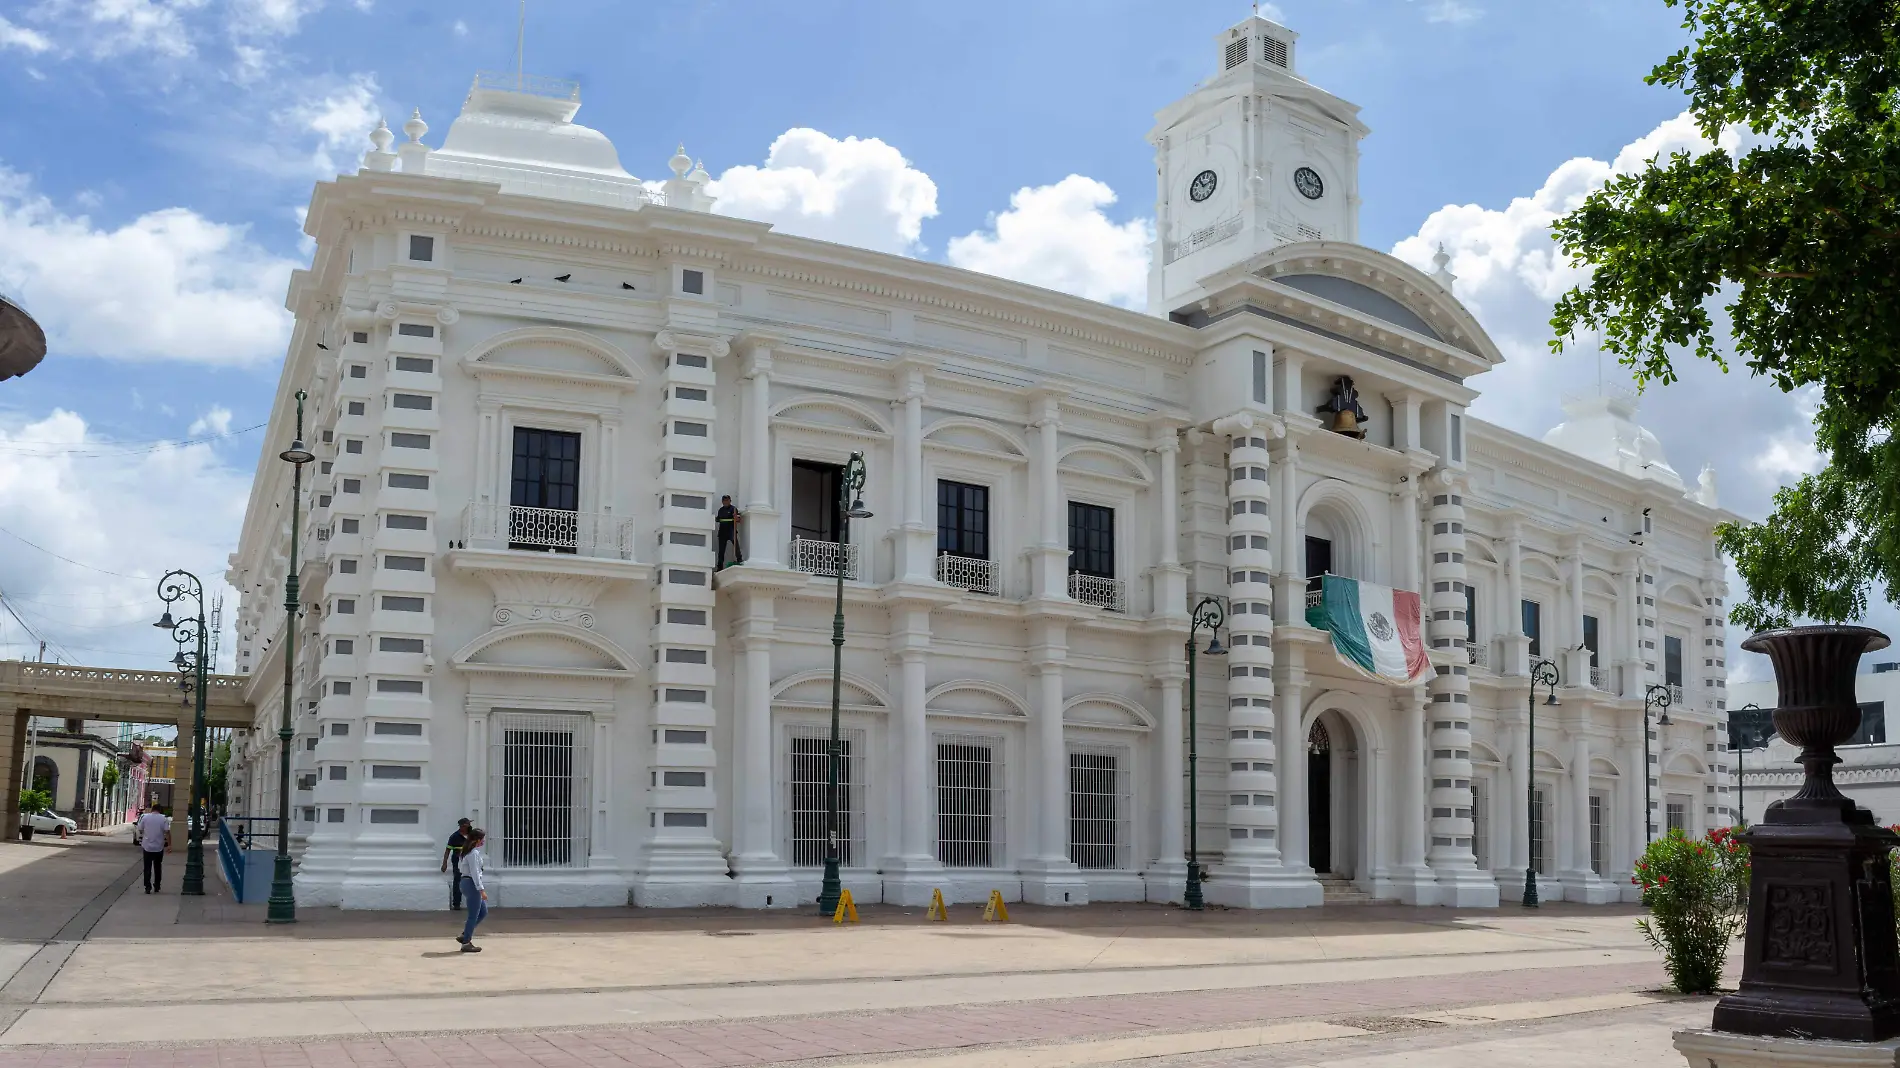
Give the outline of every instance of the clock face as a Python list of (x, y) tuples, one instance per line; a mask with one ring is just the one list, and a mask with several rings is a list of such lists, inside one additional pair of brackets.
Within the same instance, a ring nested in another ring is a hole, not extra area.
[(1309, 167), (1302, 166), (1293, 173), (1293, 181), (1296, 189), (1301, 195), (1310, 200), (1317, 200), (1323, 197), (1325, 189), (1322, 178), (1316, 171)]
[(1197, 203), (1206, 201), (1213, 195), (1217, 188), (1218, 180), (1216, 173), (1211, 169), (1202, 171), (1193, 178), (1190, 184), (1189, 193), (1190, 199)]

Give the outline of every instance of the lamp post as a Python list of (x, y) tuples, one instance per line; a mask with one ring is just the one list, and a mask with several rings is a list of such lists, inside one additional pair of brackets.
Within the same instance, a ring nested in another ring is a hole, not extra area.
[(1645, 689), (1644, 733), (1645, 769), (1644, 768), (1646, 844), (1655, 840), (1650, 765), (1652, 761), (1650, 738), (1650, 712), (1653, 707), (1662, 709), (1657, 726), (1671, 725), (1667, 712), (1671, 699), (1669, 687), (1663, 684), (1649, 684)]
[[(1756, 740), (1755, 725), (1759, 716), (1743, 716), (1741, 732), (1731, 731), (1732, 740), (1737, 743), (1735, 747), (1736, 764), (1735, 777), (1737, 797), (1737, 813), (1738, 823), (1745, 830), (1747, 826), (1745, 804), (1745, 755), (1749, 743)], [(1737, 714), (1752, 711), (1758, 713), (1762, 710), (1758, 703), (1750, 702), (1730, 712), (1731, 724)]]
[(835, 913), (841, 893), (839, 827), (839, 793), (841, 749), (840, 716), (842, 653), (844, 642), (844, 581), (848, 563), (849, 521), (854, 518), (869, 518), (874, 514), (865, 507), (860, 494), (866, 479), (866, 470), (862, 452), (852, 452), (840, 478), (838, 501), (838, 539), (835, 559), (836, 589), (832, 640), (833, 660), (827, 796), (827, 845), (822, 886), (817, 904), (822, 915)]
[(305, 391), (296, 392), (296, 433), (290, 447), (280, 453), (278, 458), (292, 465), (293, 471), (289, 534), (290, 538), (284, 602), (287, 613), (283, 666), (284, 672), (281, 720), (279, 732), (280, 750), (277, 852), (274, 858), (272, 886), (267, 908), (267, 923), (296, 923), (294, 891), (291, 860), (289, 852), (291, 750), (293, 738), (295, 652), (300, 602), (300, 585), (298, 571), (299, 512), (301, 501), (301, 467), (316, 459), (302, 439)]
[(1198, 631), (1208, 629), (1212, 635), (1206, 651), (1208, 655), (1221, 656), (1227, 653), (1218, 641), (1218, 631), (1225, 621), (1225, 610), (1220, 598), (1205, 595), (1195, 606), (1191, 614), (1190, 638), (1186, 644), (1188, 685), (1188, 753), (1189, 841), (1184, 907), (1190, 910), (1202, 910), (1204, 906), (1201, 866), (1198, 861), (1198, 769), (1196, 651)]
[(1558, 668), (1553, 661), (1539, 658), (1529, 665), (1530, 688), (1527, 700), (1527, 731), (1526, 770), (1527, 792), (1526, 803), (1527, 865), (1525, 873), (1525, 884), (1521, 902), (1524, 908), (1539, 908), (1538, 890), (1536, 883), (1536, 857), (1530, 856), (1528, 848), (1530, 831), (1536, 819), (1535, 746), (1535, 690), (1541, 684), (1547, 688), (1547, 706), (1555, 706), (1559, 704), (1555, 696), (1555, 689), (1559, 682)]
[[(181, 894), (187, 896), (204, 895), (203, 843), (205, 815), (206, 676), (208, 669), (207, 633), (204, 608), (204, 592), (201, 580), (189, 571), (173, 570), (162, 576), (156, 591), (167, 607), (154, 626), (169, 631), (179, 647), (172, 661), (181, 674), (179, 687), (189, 695), (186, 700), (195, 703), (192, 732), (193, 760), (188, 810), (188, 842)], [(170, 605), (188, 598), (196, 602), (196, 615), (178, 619), (173, 618)]]

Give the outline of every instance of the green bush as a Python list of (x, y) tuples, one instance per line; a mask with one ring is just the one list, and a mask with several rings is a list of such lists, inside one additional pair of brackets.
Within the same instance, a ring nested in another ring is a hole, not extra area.
[(1743, 926), (1748, 870), (1746, 847), (1723, 828), (1701, 841), (1690, 841), (1678, 829), (1649, 844), (1635, 870), (1633, 881), (1642, 888), (1642, 903), (1651, 913), (1636, 924), (1650, 944), (1663, 954), (1665, 968), (1674, 986), (1684, 994), (1703, 994), (1716, 990), (1729, 946)]
[(19, 796), (19, 808), (22, 814), (31, 813), (36, 813), (52, 808), (53, 800), (50, 791), (34, 789), (23, 789)]

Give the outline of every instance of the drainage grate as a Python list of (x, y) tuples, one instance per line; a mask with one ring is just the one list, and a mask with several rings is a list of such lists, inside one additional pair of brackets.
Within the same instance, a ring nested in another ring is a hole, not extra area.
[(1380, 1016), (1364, 1016), (1356, 1017), (1336, 1018), (1328, 1021), (1342, 1026), (1351, 1027), (1375, 1033), (1389, 1033), (1432, 1029), (1447, 1026), (1445, 1022), (1408, 1017)]

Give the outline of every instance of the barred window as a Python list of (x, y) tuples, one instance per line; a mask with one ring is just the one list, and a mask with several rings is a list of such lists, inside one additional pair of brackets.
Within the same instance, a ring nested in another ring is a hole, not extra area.
[[(797, 724), (787, 728), (788, 792), (788, 854), (794, 867), (818, 867), (824, 863), (829, 839), (829, 727), (816, 724)], [(844, 867), (861, 866), (864, 858), (866, 825), (864, 775), (865, 736), (863, 730), (841, 730), (838, 787), (838, 827), (840, 864)]]
[(1532, 869), (1539, 875), (1547, 874), (1546, 866), (1545, 847), (1548, 823), (1545, 791), (1540, 788), (1533, 790), (1531, 809), (1530, 848)]
[(1069, 859), (1081, 869), (1115, 869), (1124, 867), (1129, 851), (1129, 799), (1124, 794), (1126, 782), (1126, 758), (1119, 749), (1075, 748), (1069, 754)]
[(1603, 871), (1603, 845), (1604, 797), (1600, 794), (1590, 794), (1589, 799), (1589, 833), (1590, 865), (1591, 871), (1600, 875)]
[(490, 854), (503, 867), (569, 867), (584, 863), (588, 849), (589, 771), (587, 717), (578, 715), (501, 713), (491, 737), (491, 776), (489, 834), (500, 841)]
[(1003, 835), (1002, 740), (994, 737), (939, 735), (936, 743), (937, 851), (938, 861), (948, 867), (969, 868), (991, 868), (1006, 859)]

